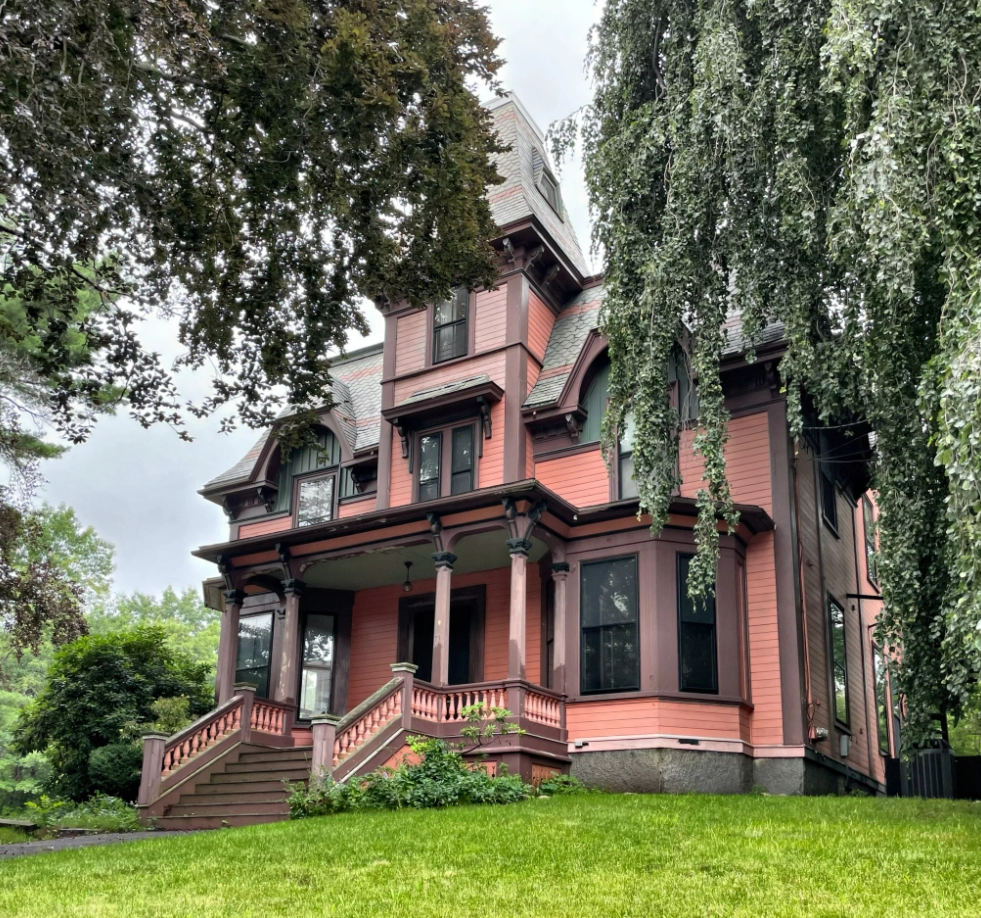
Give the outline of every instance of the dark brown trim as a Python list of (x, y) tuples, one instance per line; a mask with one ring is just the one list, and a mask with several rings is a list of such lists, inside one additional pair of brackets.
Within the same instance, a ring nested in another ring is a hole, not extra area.
[(789, 438), (785, 400), (771, 403), (767, 411), (770, 461), (771, 497), (774, 522), (774, 566), (775, 570), (783, 730), (784, 742), (789, 745), (803, 745), (806, 740), (807, 713), (805, 709), (804, 652), (801, 622), (803, 611), (798, 572), (798, 554), (796, 542), (795, 497), (792, 463), (793, 447)]
[(470, 407), (470, 402), (477, 406), (477, 399), (482, 398), (492, 405), (499, 402), (506, 391), (493, 381), (486, 381), (429, 399), (421, 399), (417, 402), (405, 403), (384, 409), (381, 417), (390, 422), (397, 420), (415, 425), (430, 417), (446, 417), (446, 409), (458, 406)]
[(573, 445), (539, 452), (535, 451), (535, 461), (539, 462), (601, 450), (601, 444), (598, 440), (593, 442)]

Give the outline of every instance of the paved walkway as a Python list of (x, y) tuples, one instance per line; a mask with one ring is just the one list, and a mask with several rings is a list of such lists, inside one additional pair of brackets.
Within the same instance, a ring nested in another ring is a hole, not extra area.
[(141, 831), (128, 833), (113, 833), (60, 838), (9, 844), (0, 844), (0, 860), (16, 857), (48, 852), (156, 838), (171, 837), (192, 834), (188, 832), (168, 831)]

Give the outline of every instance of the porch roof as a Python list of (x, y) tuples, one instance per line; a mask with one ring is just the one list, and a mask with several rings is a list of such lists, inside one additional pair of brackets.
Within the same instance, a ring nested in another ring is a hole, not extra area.
[[(506, 499), (546, 504), (547, 512), (565, 531), (554, 533), (561, 538), (575, 537), (574, 530), (610, 520), (637, 520), (639, 501), (635, 498), (584, 508), (577, 508), (532, 478), (522, 481), (431, 501), (369, 512), (351, 518), (334, 520), (320, 524), (256, 537), (204, 546), (193, 552), (194, 556), (216, 563), (240, 556), (257, 554), (314, 542), (328, 542), (332, 539), (428, 521), (431, 514), (445, 516), (502, 504)], [(737, 504), (741, 522), (751, 534), (773, 530), (774, 522), (766, 511), (758, 506)], [(692, 518), (697, 516), (696, 500), (677, 496), (671, 502), (670, 515)], [(550, 529), (547, 517), (538, 525)]]

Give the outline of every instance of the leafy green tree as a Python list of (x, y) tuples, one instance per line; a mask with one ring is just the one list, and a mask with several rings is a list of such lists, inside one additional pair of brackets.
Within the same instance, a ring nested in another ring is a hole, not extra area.
[(594, 102), (553, 134), (560, 150), (581, 130), (598, 243), (604, 252), (607, 295), (603, 319), (612, 361), (611, 404), (604, 435), (609, 445), (630, 411), (635, 425), (634, 467), (643, 506), (662, 527), (676, 476), (678, 418), (668, 402), (668, 367), (676, 340), (685, 341), (702, 411), (694, 449), (705, 459), (705, 486), (699, 491), (698, 554), (689, 583), (695, 596), (712, 589), (717, 555), (716, 514), (735, 522), (724, 457), (727, 418), (719, 375), (727, 315), (739, 312), (749, 341), (758, 343), (768, 321), (782, 321), (791, 347), (781, 366), (793, 430), (801, 433), (808, 398), (823, 421), (841, 424), (865, 418), (876, 432), (873, 482), (880, 509), (880, 576), (886, 608), (880, 634), (899, 654), (898, 684), (910, 704), (909, 736), (928, 735), (936, 713), (958, 713), (981, 670), (981, 461), (977, 447), (981, 421), (981, 148), (981, 10), (973, 3), (930, 0), (811, 0), (790, 4), (782, 0), (608, 0), (591, 41)]
[(216, 668), (220, 625), (220, 615), (204, 605), (197, 590), (189, 588), (178, 594), (172, 587), (167, 587), (159, 598), (138, 592), (128, 595), (116, 596), (87, 612), (88, 627), (93, 634), (108, 634), (147, 625), (157, 626), (163, 629), (170, 647), (185, 654), (196, 663), (206, 666), (213, 676)]
[[(489, 115), (471, 90), (477, 83), (492, 84), (500, 63), (484, 9), (471, 0), (233, 0), (229, 2), (108, 0), (9, 0), (0, 7), (0, 248), (0, 292), (20, 300), (30, 321), (18, 334), (37, 337), (57, 419), (69, 439), (83, 439), (107, 389), (121, 388), (132, 414), (143, 424), (163, 421), (180, 426), (182, 410), (169, 369), (139, 339), (139, 319), (155, 311), (179, 316), (184, 366), (216, 368), (213, 396), (193, 410), (206, 413), (233, 402), (247, 424), (266, 426), (282, 394), (299, 407), (319, 406), (328, 390), (330, 354), (366, 325), (358, 305), (362, 296), (421, 304), (448, 293), (453, 283), (493, 282), (492, 219), (484, 191), (498, 179), (490, 160), (498, 148)], [(76, 325), (85, 338), (81, 365), (64, 337), (64, 326)], [(96, 294), (100, 305), (79, 319), (79, 294)]]
[(98, 789), (89, 773), (92, 750), (128, 742), (127, 729), (132, 722), (143, 723), (154, 719), (153, 703), (161, 698), (188, 697), (191, 716), (200, 716), (213, 706), (212, 686), (205, 666), (170, 648), (165, 631), (159, 627), (141, 627), (132, 631), (86, 636), (58, 650), (48, 671), (45, 687), (31, 705), (22, 712), (15, 730), (15, 750), (22, 754), (44, 750), (55, 770), (49, 790), (74, 800), (82, 800)]

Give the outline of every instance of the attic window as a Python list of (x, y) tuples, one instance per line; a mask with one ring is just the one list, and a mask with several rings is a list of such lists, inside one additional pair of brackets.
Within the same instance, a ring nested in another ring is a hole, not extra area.
[(538, 185), (539, 189), (557, 215), (562, 218), (562, 203), (559, 185), (554, 178), (547, 170), (543, 170)]

